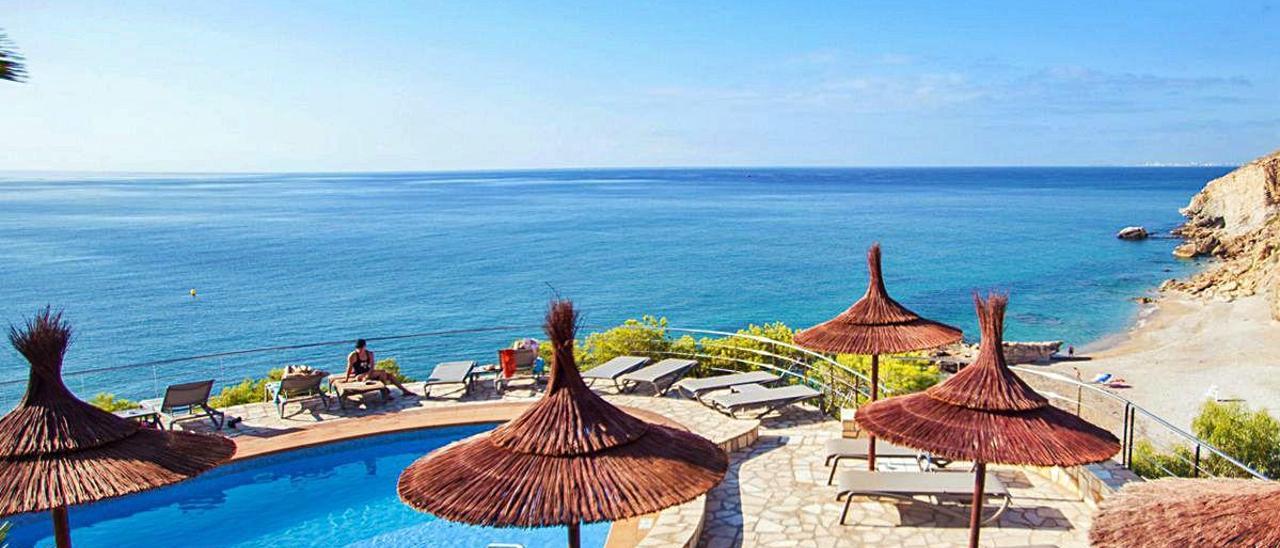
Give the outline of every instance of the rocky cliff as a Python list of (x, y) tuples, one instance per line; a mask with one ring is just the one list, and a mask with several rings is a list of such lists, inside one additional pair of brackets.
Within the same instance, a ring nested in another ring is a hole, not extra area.
[(1161, 290), (1181, 291), (1196, 295), (1226, 299), (1265, 293), (1270, 299), (1273, 318), (1280, 319), (1280, 253), (1275, 253), (1280, 246), (1280, 150), (1255, 160), (1208, 184), (1181, 212), (1189, 220), (1173, 232), (1185, 240), (1173, 253), (1184, 258), (1207, 256), (1218, 259), (1205, 270), (1185, 280), (1168, 280)]

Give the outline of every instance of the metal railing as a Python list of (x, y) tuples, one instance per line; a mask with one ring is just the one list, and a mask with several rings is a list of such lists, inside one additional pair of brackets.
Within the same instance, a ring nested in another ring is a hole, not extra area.
[[(1179, 470), (1171, 469), (1157, 459), (1145, 457), (1141, 464), (1161, 470), (1161, 475), (1188, 475), (1194, 477), (1245, 476), (1266, 480), (1267, 476), (1211, 444), (1176, 426), (1147, 409), (1124, 397), (1097, 386), (1058, 373), (1022, 366), (1013, 366), (1037, 391), (1049, 398), (1052, 403), (1114, 433), (1121, 441), (1120, 464), (1133, 469), (1135, 465), (1135, 451), (1144, 441), (1151, 450), (1159, 451), (1164, 458), (1180, 462)], [(1220, 473), (1223, 468), (1231, 470), (1231, 474)], [(1059, 392), (1074, 392), (1074, 397)], [(1217, 468), (1207, 466), (1211, 461)]]
[[(697, 359), (702, 364), (695, 374), (707, 375), (718, 371), (767, 370), (778, 374), (788, 382), (806, 384), (824, 393), (820, 406), (832, 415), (841, 408), (856, 407), (869, 399), (870, 379), (861, 372), (823, 354), (769, 338), (748, 333), (664, 326), (658, 329), (666, 343), (659, 348), (633, 353), (653, 357), (683, 357)], [(351, 340), (336, 340), (230, 351), (65, 372), (67, 385), (84, 397), (102, 391), (133, 399), (160, 397), (167, 385), (205, 378), (217, 379), (219, 388), (237, 383), (242, 379), (263, 377), (271, 369), (304, 362), (321, 368), (327, 363), (340, 370)], [(1217, 467), (1228, 466), (1234, 474), (1268, 479), (1265, 475), (1120, 395), (1060, 374), (1019, 366), (1012, 367), (1055, 404), (1113, 432), (1123, 443), (1119, 459), (1124, 466), (1133, 465), (1135, 448), (1143, 441), (1163, 450), (1183, 444), (1187, 452), (1169, 451), (1167, 457), (1181, 460), (1194, 476), (1220, 476), (1204, 464), (1210, 459)], [(539, 335), (542, 326), (526, 325), (452, 329), (367, 338), (379, 358), (396, 358), (403, 371), (412, 376), (426, 376), (435, 363), (466, 358), (489, 363), (496, 359), (496, 349), (508, 347), (515, 336)], [(15, 404), (27, 385), (25, 377), (0, 381), (0, 406), (7, 408)], [(671, 334), (703, 337), (689, 346), (675, 345)], [(927, 359), (896, 356), (892, 359), (929, 363)], [(584, 340), (590, 331), (601, 332), (602, 327), (583, 327)], [(892, 390), (881, 384), (880, 393), (892, 396)], [(1058, 392), (1074, 392), (1074, 399)], [(635, 326), (639, 329), (656, 329), (651, 326)], [(1170, 476), (1178, 471), (1165, 469)]]

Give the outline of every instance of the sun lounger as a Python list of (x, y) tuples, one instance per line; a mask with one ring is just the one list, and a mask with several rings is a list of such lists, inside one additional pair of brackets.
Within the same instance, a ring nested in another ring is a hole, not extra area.
[[(853, 496), (862, 496), (872, 498), (887, 498), (914, 503), (922, 502), (918, 497), (931, 498), (934, 506), (937, 510), (963, 518), (968, 517), (969, 510), (958, 511), (941, 503), (951, 501), (959, 501), (967, 505), (971, 502), (974, 488), (974, 475), (966, 473), (920, 472), (876, 472), (851, 470), (839, 473), (837, 501), (843, 498), (845, 503), (840, 520), (841, 525), (845, 523)], [(995, 475), (988, 473), (985, 479), (985, 494), (988, 499), (1000, 499), (1000, 506), (991, 517), (987, 518), (983, 524), (997, 520), (1011, 504), (1011, 497), (1006, 487)]]
[[(831, 468), (827, 484), (832, 485), (841, 460), (851, 459), (866, 460), (868, 456), (869, 440), (865, 438), (838, 438), (825, 441), (825, 464)], [(876, 452), (877, 458), (914, 459), (922, 471), (928, 471), (931, 465), (935, 464), (940, 467), (944, 467), (951, 462), (945, 459), (936, 459), (925, 453), (912, 449), (894, 445), (879, 440), (876, 445)]]
[(147, 400), (139, 402), (142, 407), (152, 410), (168, 421), (168, 428), (173, 429), (180, 422), (205, 418), (209, 418), (216, 429), (221, 429), (225, 419), (225, 414), (211, 407), (208, 402), (214, 382), (213, 379), (167, 386), (164, 398)]
[(753, 371), (751, 372), (736, 373), (703, 378), (690, 378), (682, 379), (673, 386), (681, 392), (700, 401), (702, 396), (706, 393), (730, 388), (735, 386), (749, 384), (763, 385), (778, 381), (781, 377), (765, 371)]
[(322, 371), (318, 374), (283, 377), (281, 381), (266, 384), (266, 389), (271, 400), (276, 404), (280, 418), (284, 418), (284, 409), (287, 404), (294, 401), (302, 401), (314, 398), (319, 398), (327, 409), (331, 406), (328, 397), (320, 387), (326, 376)]
[(363, 395), (376, 392), (380, 395), (383, 403), (387, 402), (390, 398), (390, 392), (384, 382), (371, 380), (343, 380), (344, 375), (333, 375), (328, 378), (330, 389), (342, 409), (346, 409), (346, 402), (350, 401), (354, 403), (354, 396), (361, 396), (361, 402), (365, 401)]
[(582, 378), (593, 384), (595, 380), (608, 380), (614, 383), (616, 388), (621, 392), (621, 387), (618, 383), (618, 377), (628, 373), (642, 366), (650, 360), (646, 357), (628, 356), (619, 356), (581, 373)]
[(668, 358), (623, 375), (618, 378), (621, 388), (625, 390), (632, 390), (641, 385), (648, 385), (653, 388), (655, 395), (663, 395), (667, 389), (697, 363), (696, 360)]
[(773, 411), (788, 405), (815, 398), (821, 397), (822, 393), (805, 385), (791, 385), (774, 388), (768, 388), (757, 384), (735, 385), (731, 393), (719, 394), (709, 397), (707, 401), (716, 409), (736, 418), (738, 411), (743, 409), (765, 407), (764, 411), (754, 417), (761, 418)]
[(465, 393), (469, 393), (471, 388), (472, 373), (476, 366), (476, 361), (455, 361), (453, 362), (444, 362), (437, 365), (424, 383), (424, 397), (430, 397), (430, 391), (433, 386), (452, 384), (463, 384)]

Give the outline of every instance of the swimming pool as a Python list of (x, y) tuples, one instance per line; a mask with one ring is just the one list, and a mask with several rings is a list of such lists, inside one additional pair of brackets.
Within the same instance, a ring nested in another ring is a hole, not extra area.
[[(515, 543), (530, 547), (564, 547), (567, 532), (564, 528), (504, 529), (470, 526), (448, 522), (409, 508), (397, 498), (396, 481), (404, 468), (430, 450), (493, 428), (494, 424), (437, 428), (377, 436), (298, 450), (231, 463), (185, 483), (114, 500), (70, 508), (73, 545), (78, 547), (115, 546), (169, 546), (174, 545), (243, 547), (258, 546), (486, 546), (490, 543)], [(11, 547), (53, 546), (51, 523), (47, 513), (17, 517), (8, 540)], [(582, 546), (603, 547), (610, 526), (607, 522), (582, 527)]]

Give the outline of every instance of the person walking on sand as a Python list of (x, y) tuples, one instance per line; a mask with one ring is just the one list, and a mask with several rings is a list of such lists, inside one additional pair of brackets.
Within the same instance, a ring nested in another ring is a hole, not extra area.
[(353, 377), (357, 380), (372, 380), (394, 385), (406, 396), (416, 396), (412, 393), (389, 372), (377, 369), (373, 352), (368, 349), (365, 339), (358, 339), (355, 344), (355, 349), (347, 357), (347, 367), (344, 382), (349, 381)]

